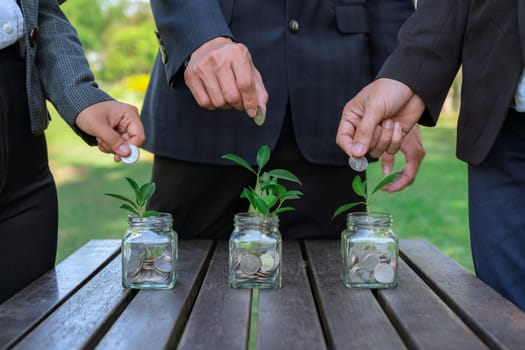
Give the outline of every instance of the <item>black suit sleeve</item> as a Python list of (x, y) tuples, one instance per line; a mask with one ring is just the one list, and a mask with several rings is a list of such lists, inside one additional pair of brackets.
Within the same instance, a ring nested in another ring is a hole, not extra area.
[(420, 0), (418, 9), (406, 22), (399, 31), (399, 45), (385, 63), (378, 74), (378, 78), (384, 77), (400, 81), (412, 88), (414, 92), (422, 98), (426, 105), (427, 110), (420, 121), (422, 125), (432, 126), (436, 123), (449, 89), (461, 64), (463, 39), (468, 17), (470, 4), (470, 0)]
[(159, 42), (164, 56), (164, 64), (167, 81), (171, 82), (173, 78), (184, 64), (184, 62), (197, 47), (214, 38), (221, 36), (233, 38), (226, 19), (218, 0), (151, 0), (151, 6), (153, 15), (157, 29)]

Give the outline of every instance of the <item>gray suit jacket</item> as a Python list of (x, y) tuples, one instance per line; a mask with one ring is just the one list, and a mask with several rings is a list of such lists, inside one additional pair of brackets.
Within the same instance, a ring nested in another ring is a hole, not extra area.
[(93, 104), (112, 99), (109, 95), (99, 89), (95, 82), (76, 32), (59, 7), (57, 0), (20, 0), (20, 4), (24, 18), (24, 27), (25, 32), (24, 45), (26, 65), (26, 80), (31, 120), (31, 128), (33, 133), (38, 134), (43, 133), (49, 123), (49, 114), (46, 107), (46, 99), (52, 103), (59, 113), (75, 131), (90, 144), (95, 144), (95, 140), (75, 127), (75, 120), (79, 112)]
[[(142, 113), (147, 139), (144, 147), (158, 155), (189, 161), (216, 164), (232, 164), (220, 157), (225, 153), (234, 153), (250, 161), (255, 161), (256, 152), (261, 145), (266, 144), (273, 148), (279, 139), (285, 117), (290, 112), (298, 146), (307, 160), (319, 164), (346, 165), (347, 157), (335, 143), (335, 137), (342, 110), (346, 102), (374, 77), (384, 60), (395, 46), (397, 30), (414, 9), (413, 0), (160, 0), (152, 0), (151, 5), (161, 44), (161, 51), (154, 66)], [(183, 61), (201, 44), (218, 36), (227, 36), (247, 46), (269, 92), (266, 123), (260, 128), (243, 112), (232, 110), (209, 111), (198, 106), (184, 82)]]
[[(424, 125), (435, 125), (450, 86), (460, 66), (462, 66), (463, 81), (461, 97), (461, 106), (457, 132), (457, 157), (472, 164), (479, 164), (485, 158), (492, 147), (505, 120), (514, 95), (523, 65), (518, 19), (518, 3), (523, 5), (525, 0), (420, 0), (418, 9), (400, 30), (399, 45), (383, 66), (379, 76), (399, 80), (411, 87), (426, 102), (427, 110), (420, 122)], [(520, 22), (524, 24), (525, 18), (520, 18)]]

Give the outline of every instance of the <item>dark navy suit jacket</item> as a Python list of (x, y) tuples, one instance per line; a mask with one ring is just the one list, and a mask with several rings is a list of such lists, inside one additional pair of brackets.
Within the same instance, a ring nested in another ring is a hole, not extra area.
[[(383, 62), (396, 45), (397, 30), (414, 10), (413, 0), (174, 0), (152, 0), (151, 4), (161, 48), (153, 69), (142, 112), (147, 138), (145, 148), (158, 155), (183, 160), (215, 164), (232, 164), (220, 158), (224, 153), (234, 153), (250, 161), (255, 161), (256, 152), (261, 145), (266, 144), (273, 148), (278, 141), (288, 106), (291, 115), (298, 145), (305, 158), (313, 163), (339, 165), (346, 164), (347, 158), (335, 143), (335, 137), (343, 106), (366, 84), (372, 80)], [(247, 46), (269, 92), (266, 123), (260, 128), (243, 112), (232, 110), (209, 111), (198, 106), (184, 82), (183, 74), (184, 62), (198, 46), (217, 36), (229, 37)], [(289, 20), (296, 20), (299, 25), (298, 31), (289, 30)]]
[(504, 1), (500, 0), (420, 0), (416, 12), (400, 31), (400, 44), (382, 68), (379, 76), (402, 81), (412, 88), (425, 102), (427, 110), (420, 122), (425, 125), (435, 125), (450, 86), (459, 68), (462, 67), (462, 85), (461, 106), (457, 132), (457, 157), (471, 164), (478, 164), (485, 159), (495, 142), (513, 102), (514, 93), (522, 71), (523, 64), (522, 51), (525, 46), (520, 40), (525, 39), (525, 0)]

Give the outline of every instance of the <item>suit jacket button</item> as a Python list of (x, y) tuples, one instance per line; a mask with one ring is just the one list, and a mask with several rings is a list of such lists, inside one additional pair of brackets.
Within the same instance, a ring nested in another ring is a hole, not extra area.
[(298, 32), (300, 28), (299, 23), (297, 20), (293, 19), (288, 22), (288, 27), (289, 31), (293, 33), (297, 33)]
[(31, 47), (34, 47), (37, 43), (39, 39), (39, 31), (38, 27), (33, 27), (30, 32), (29, 39)]

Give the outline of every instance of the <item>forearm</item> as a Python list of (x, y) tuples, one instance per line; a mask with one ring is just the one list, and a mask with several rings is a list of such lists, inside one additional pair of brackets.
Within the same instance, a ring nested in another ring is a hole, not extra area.
[(399, 32), (399, 45), (385, 63), (379, 72), (378, 77), (394, 79), (402, 82), (409, 86), (425, 103), (427, 110), (420, 122), (424, 125), (435, 125), (449, 89), (461, 64), (463, 38), (468, 17), (470, 4), (470, 0), (427, 0), (422, 2), (415, 13), (408, 19)]
[(56, 0), (40, 0), (39, 17), (40, 38), (36, 51), (35, 63), (46, 98), (53, 104), (59, 113), (75, 131), (93, 145), (93, 140), (80, 131), (75, 125), (75, 120), (79, 113), (87, 107), (100, 102), (112, 99), (109, 95), (98, 88), (88, 64), (81, 44), (76, 32), (59, 7)]
[(218, 0), (151, 0), (151, 6), (153, 15), (161, 44), (164, 46), (166, 57), (164, 65), (168, 82), (179, 72), (185, 61), (197, 47), (214, 38), (222, 36), (234, 38), (229, 28)]

